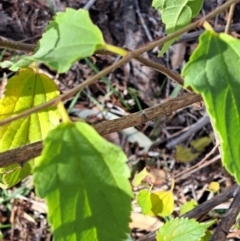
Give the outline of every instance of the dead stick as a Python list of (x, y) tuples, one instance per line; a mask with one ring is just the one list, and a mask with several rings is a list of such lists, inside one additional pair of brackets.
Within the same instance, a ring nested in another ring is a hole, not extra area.
[[(125, 129), (126, 128), (142, 124), (146, 122), (146, 120), (151, 120), (157, 117), (161, 118), (160, 117), (167, 114), (179, 109), (200, 101), (202, 100), (200, 96), (196, 94), (192, 93), (188, 93), (184, 95), (170, 100), (165, 103), (154, 106), (147, 109), (143, 112), (142, 111), (126, 116), (114, 120), (104, 121), (99, 123), (92, 126), (97, 130), (99, 134), (103, 135)], [(0, 153), (0, 167), (6, 166), (11, 164), (24, 162), (28, 160), (36, 157), (40, 155), (42, 150), (42, 141), (34, 143), (15, 149), (2, 153)]]
[[(21, 41), (16, 41), (2, 37), (1, 35), (0, 38), (0, 48), (5, 48), (10, 49), (23, 51), (30, 52), (34, 52), (35, 47), (36, 49), (36, 44), (21, 43)], [(200, 31), (196, 31), (189, 33), (183, 34), (179, 39), (172, 44), (174, 45), (182, 42), (186, 42), (195, 40), (206, 30), (198, 30)], [(240, 29), (240, 23), (235, 23), (230, 25), (230, 31), (239, 31)], [(225, 26), (221, 26), (223, 27), (218, 27), (214, 28), (214, 31), (219, 32), (224, 32), (225, 28)], [(102, 52), (104, 51), (99, 51)]]
[(234, 198), (229, 208), (226, 213), (222, 218), (214, 233), (215, 234), (211, 237), (210, 241), (225, 241), (227, 238), (228, 233), (230, 229), (235, 222), (238, 214), (239, 214), (240, 210), (240, 204), (239, 206), (240, 200), (240, 186), (237, 186), (237, 188), (235, 192), (234, 193)]

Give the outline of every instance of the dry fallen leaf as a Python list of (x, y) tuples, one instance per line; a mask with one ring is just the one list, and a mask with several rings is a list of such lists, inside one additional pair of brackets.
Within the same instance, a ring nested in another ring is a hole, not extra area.
[(154, 217), (146, 216), (140, 213), (136, 213), (132, 212), (131, 215), (131, 223), (130, 221), (129, 226), (131, 229), (135, 228), (149, 231), (154, 231), (158, 229), (164, 224), (158, 220), (158, 219)]

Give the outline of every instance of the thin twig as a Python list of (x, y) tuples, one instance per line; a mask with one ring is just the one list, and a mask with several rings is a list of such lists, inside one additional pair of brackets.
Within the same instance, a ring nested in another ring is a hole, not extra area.
[[(166, 75), (166, 76), (174, 81), (180, 85), (183, 86), (183, 78), (178, 74), (173, 72), (163, 65), (160, 64), (145, 58), (141, 56), (137, 56), (139, 57), (134, 58), (146, 66), (151, 68)], [(22, 44), (16, 41), (14, 41), (1, 37), (0, 38), (0, 45), (1, 47), (24, 51), (29, 52), (33, 52), (36, 47), (36, 45), (32, 44)], [(198, 31), (182, 35), (182, 37), (177, 41), (172, 44), (175, 44), (180, 42), (189, 41), (195, 39), (202, 33), (205, 31), (203, 30), (199, 30), (201, 31)], [(240, 30), (240, 24), (236, 23), (238, 24), (232, 24), (229, 29), (233, 31)], [(114, 55), (113, 53), (106, 51), (102, 50), (98, 50), (97, 52), (96, 50), (96, 54), (102, 54), (106, 55), (111, 54), (109, 55)], [(216, 32), (222, 32), (224, 29), (224, 27), (220, 27), (215, 29)], [(191, 87), (188, 87), (187, 90), (191, 91)]]
[[(135, 58), (147, 66), (161, 72), (165, 74), (170, 78), (181, 85), (183, 85), (183, 80), (180, 75), (177, 74), (172, 72), (167, 68), (164, 66), (154, 62), (150, 60), (148, 60), (140, 56)], [(11, 122), (20, 118), (31, 114), (49, 106), (49, 102), (47, 102), (41, 105), (30, 109), (18, 115), (4, 120), (0, 122), (0, 126)], [(90, 78), (78, 86), (80, 92), (83, 88), (89, 85), (88, 83), (90, 80), (90, 82), (98, 79), (98, 76), (102, 76), (106, 75), (102, 73), (106, 72), (106, 74), (110, 71), (107, 70), (112, 67), (111, 66), (100, 72), (91, 78)], [(61, 96), (50, 101), (51, 105), (55, 105), (61, 100)], [(62, 97), (63, 100), (68, 98), (66, 97), (68, 97), (65, 93)], [(73, 96), (72, 95), (69, 90), (69, 97)]]
[(215, 152), (219, 145), (220, 144), (216, 144), (212, 150), (199, 162), (195, 165), (190, 168), (188, 168), (180, 173), (174, 176), (173, 178), (176, 179), (181, 176), (185, 174), (186, 173), (188, 173), (200, 166)]
[(210, 119), (208, 115), (206, 114), (201, 118), (196, 122), (197, 123), (192, 124), (186, 132), (175, 138), (169, 142), (166, 146), (166, 148), (170, 149), (174, 147), (178, 144), (184, 141), (185, 140), (194, 133), (195, 133), (200, 130), (205, 126), (210, 123)]
[[(135, 59), (140, 62), (146, 66), (151, 68), (155, 70), (164, 74), (175, 82), (182, 86), (184, 81), (182, 77), (178, 74), (173, 72), (163, 65), (160, 64), (145, 58), (141, 56), (139, 56), (135, 58)], [(13, 48), (19, 50), (20, 47), (19, 42), (13, 41), (3, 38), (5, 40), (4, 43), (8, 43), (3, 45), (1, 41), (2, 36), (1, 38), (0, 36), (0, 46), (2, 47), (6, 47), (11, 46), (12, 50)], [(24, 44), (24, 48), (21, 49), (21, 50), (29, 52), (33, 52), (36, 47), (36, 45), (30, 44)], [(114, 55), (114, 54), (108, 51), (103, 51), (99, 50), (95, 52), (97, 53), (95, 54), (102, 54), (106, 55), (106, 54), (110, 55)], [(186, 88), (190, 91), (191, 91), (191, 88)]]
[(15, 50), (19, 50), (29, 52), (34, 52), (34, 50), (36, 46), (37, 45), (32, 44), (28, 44), (15, 41), (13, 41), (9, 39), (3, 38), (5, 37), (0, 37), (0, 47), (3, 48), (11, 49)]
[(209, 212), (210, 211), (215, 207), (222, 203), (226, 202), (228, 200), (233, 197), (239, 185), (235, 184), (234, 185), (223, 192), (215, 196), (211, 199), (206, 201), (202, 204), (198, 206), (192, 210), (183, 215), (185, 217), (198, 219)]
[[(201, 96), (197, 95), (194, 93), (188, 93), (184, 95), (170, 100), (165, 103), (160, 104), (143, 110), (145, 111), (140, 111), (132, 114), (129, 116), (125, 116), (118, 119), (115, 119), (114, 122), (105, 121), (106, 124), (104, 125), (103, 126), (104, 122), (95, 125), (93, 126), (103, 134), (116, 131), (120, 129), (120, 130), (133, 126), (139, 125), (145, 123), (147, 122), (145, 121), (151, 120), (157, 117), (162, 117), (160, 116), (165, 115), (168, 113), (172, 113), (174, 109), (175, 110), (188, 106), (190, 104), (198, 102), (202, 100)], [(143, 115), (144, 112), (144, 117)], [(100, 128), (101, 125), (101, 130)]]
[(183, 86), (184, 82), (184, 80), (179, 74), (175, 73), (163, 65), (160, 64), (145, 58), (141, 56), (137, 56), (139, 57), (135, 57), (135, 59), (144, 65), (164, 74), (165, 75), (175, 82), (182, 86)]
[[(36, 36), (19, 41), (16, 41), (10, 40), (0, 36), (0, 48), (6, 48), (10, 49), (23, 51), (28, 52), (34, 52), (34, 50), (36, 47), (36, 45), (34, 44), (29, 44), (19, 45), (19, 43), (21, 43), (25, 41), (40, 37), (42, 35), (38, 35)], [(198, 30), (200, 31), (190, 32), (192, 33), (183, 34), (178, 40), (173, 43), (173, 45), (176, 44), (183, 42), (186, 42), (195, 40), (206, 30)], [(240, 29), (240, 23), (235, 23), (230, 25), (230, 31), (239, 31)], [(217, 27), (213, 29), (217, 32), (221, 32), (225, 31), (225, 27)], [(113, 55), (110, 52), (102, 50), (99, 50), (95, 52), (98, 52), (104, 54), (109, 54)]]
[[(165, 103), (145, 109), (143, 118), (142, 111), (126, 116), (122, 117), (118, 119), (106, 121), (93, 125), (93, 127), (97, 130), (99, 134), (104, 135), (113, 132), (125, 129), (126, 128), (137, 125), (140, 125), (146, 122), (145, 117), (148, 121), (157, 117), (159, 118), (167, 114), (196, 102), (201, 101), (201, 97), (193, 93), (188, 93), (183, 96), (178, 97), (171, 100)], [(16, 163), (24, 162), (28, 160), (36, 157), (40, 155), (42, 148), (42, 142), (39, 142), (28, 145), (12, 150), (0, 154), (0, 167), (5, 166)]]
[(144, 18), (142, 16), (139, 6), (138, 0), (134, 0), (135, 8), (136, 8), (136, 12), (140, 20), (144, 30), (146, 34), (146, 37), (147, 35), (149, 41), (152, 41), (153, 39), (149, 30), (145, 23)]
[(116, 63), (104, 69), (94, 76), (89, 78), (84, 82), (62, 95), (55, 98), (45, 103), (25, 111), (20, 114), (13, 117), (8, 118), (0, 122), (0, 126), (6, 125), (6, 124), (23, 117), (28, 116), (33, 113), (35, 113), (47, 107), (55, 105), (60, 101), (63, 101), (69, 99), (84, 88), (96, 82), (100, 78), (108, 74), (125, 63), (132, 59), (137, 57), (145, 52), (147, 52), (156, 47), (162, 45), (166, 42), (176, 37), (177, 37), (186, 32), (193, 29), (205, 21), (210, 19), (214, 17), (223, 11), (234, 3), (238, 2), (240, 0), (229, 0), (224, 4), (213, 11), (204, 17), (197, 21), (192, 23), (185, 27), (159, 40), (150, 43), (140, 48), (129, 53)]
[(234, 193), (234, 198), (229, 208), (226, 213), (222, 218), (214, 233), (215, 234), (211, 237), (210, 241), (225, 241), (228, 233), (230, 229), (235, 222), (238, 214), (239, 214), (240, 210), (240, 204), (239, 206), (240, 200), (240, 187), (239, 185)]
[(96, 1), (97, 0), (89, 0), (85, 5), (83, 8), (84, 9), (89, 10)]
[(236, 3), (233, 3), (230, 7), (229, 13), (226, 26), (225, 29), (225, 33), (227, 33), (228, 34), (230, 30), (230, 27), (232, 19), (234, 12), (234, 8), (235, 10)]
[[(180, 40), (175, 41), (173, 44), (173, 45), (179, 43), (192, 41), (197, 39), (205, 30), (198, 30), (200, 31), (189, 32), (191, 33), (184, 34), (178, 39)], [(240, 29), (240, 23), (233, 23), (235, 24), (231, 24), (230, 29), (230, 31), (239, 31)], [(222, 27), (218, 27), (214, 28), (214, 31), (218, 33), (226, 31), (225, 30), (225, 26), (220, 26)]]
[(176, 183), (183, 179), (185, 179), (194, 173), (200, 170), (201, 169), (205, 168), (205, 167), (210, 165), (215, 162), (221, 159), (221, 155), (219, 153), (218, 155), (214, 157), (210, 160), (206, 161), (208, 162), (203, 161), (201, 164), (199, 162), (196, 166), (195, 165), (193, 170), (192, 167), (190, 171), (188, 168), (189, 171), (175, 179), (175, 181)]

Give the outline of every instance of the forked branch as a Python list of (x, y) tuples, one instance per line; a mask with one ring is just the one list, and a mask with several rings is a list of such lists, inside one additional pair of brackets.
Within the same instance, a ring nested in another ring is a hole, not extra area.
[(139, 56), (145, 52), (149, 51), (158, 46), (162, 45), (169, 40), (179, 36), (188, 31), (193, 29), (199, 25), (200, 25), (205, 21), (210, 19), (214, 17), (229, 7), (234, 3), (239, 2), (239, 0), (229, 0), (221, 6), (216, 9), (204, 17), (197, 21), (192, 23), (185, 27), (159, 40), (150, 43), (138, 49), (131, 52), (125, 56), (120, 60), (112, 65), (101, 71), (93, 77), (89, 78), (84, 82), (64, 94), (49, 101), (43, 104), (25, 111), (18, 115), (4, 120), (0, 122), (0, 126), (4, 125), (13, 121), (14, 120), (24, 117), (37, 112), (47, 107), (55, 105), (60, 101), (63, 101), (68, 99), (76, 94), (81, 90), (86, 87), (95, 82), (100, 78), (108, 74), (117, 68), (126, 63), (130, 60)]
[[(188, 93), (183, 96), (178, 97), (168, 101), (165, 103), (161, 104), (145, 109), (144, 116), (142, 111), (126, 116), (122, 117), (118, 119), (106, 121), (93, 125), (93, 127), (97, 130), (99, 134), (103, 135), (125, 129), (126, 128), (138, 125), (145, 124), (146, 120), (151, 120), (157, 117), (161, 117), (172, 112), (185, 107), (194, 103), (201, 101), (201, 96), (193, 93)], [(21, 163), (36, 157), (40, 155), (43, 147), (42, 142), (37, 142), (15, 149), (2, 153), (0, 153), (0, 167), (7, 166), (16, 163)]]

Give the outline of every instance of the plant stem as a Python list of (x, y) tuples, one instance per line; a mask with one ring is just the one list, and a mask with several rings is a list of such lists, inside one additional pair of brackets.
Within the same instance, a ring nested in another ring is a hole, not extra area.
[(225, 33), (228, 34), (229, 32), (232, 19), (234, 12), (234, 8), (235, 10), (236, 3), (233, 3), (230, 7), (229, 13), (226, 26), (225, 29)]
[[(201, 96), (193, 93), (189, 93), (178, 97), (152, 107), (150, 107), (144, 110), (146, 116), (147, 116), (148, 121), (157, 117), (160, 118), (165, 115), (172, 112), (196, 102), (201, 101)], [(135, 113), (112, 120), (108, 120), (92, 125), (100, 135), (105, 135), (114, 132), (122, 130), (132, 126), (144, 124), (142, 123), (145, 122), (141, 111)], [(37, 142), (5, 152), (0, 154), (0, 167), (7, 166), (15, 163), (24, 162), (40, 155), (42, 150), (42, 142)]]
[(206, 28), (204, 29), (210, 31), (214, 33), (215, 33), (215, 32), (211, 25), (206, 21), (203, 23), (203, 27)]
[(67, 112), (62, 101), (60, 101), (57, 105), (58, 111), (59, 111), (62, 118), (62, 121), (65, 123), (69, 123), (73, 122), (71, 121)]
[(171, 187), (170, 191), (173, 192), (175, 184), (175, 182), (174, 178), (172, 178), (171, 183)]
[(20, 114), (13, 117), (8, 118), (0, 122), (0, 126), (4, 125), (12, 121), (29, 115), (50, 106), (55, 105), (60, 101), (66, 100), (87, 86), (93, 83), (103, 76), (106, 75), (127, 62), (131, 59), (136, 57), (158, 46), (162, 45), (166, 42), (174, 38), (179, 36), (184, 33), (193, 29), (201, 24), (205, 21), (210, 19), (214, 17), (226, 9), (234, 3), (238, 2), (240, 0), (229, 0), (221, 6), (216, 9), (215, 10), (199, 20), (161, 39), (150, 43), (134, 51), (130, 52), (120, 60), (112, 65), (104, 69), (94, 76), (89, 78), (84, 82), (64, 94), (49, 101), (45, 103), (25, 111)]
[(184, 82), (183, 78), (178, 74), (173, 72), (163, 65), (160, 64), (145, 58), (141, 56), (138, 56), (134, 58), (142, 63), (142, 64), (151, 68), (157, 71), (162, 73), (168, 77), (169, 78), (176, 82), (180, 85), (183, 86)]
[(104, 46), (104, 50), (105, 50), (109, 51), (118, 55), (124, 56), (128, 54), (128, 51), (124, 49), (113, 45), (107, 44)]
[(0, 44), (1, 48), (5, 48), (24, 51), (30, 52), (34, 52), (34, 50), (36, 46), (37, 45), (32, 44), (28, 44), (15, 41), (10, 40), (3, 37), (0, 37)]

